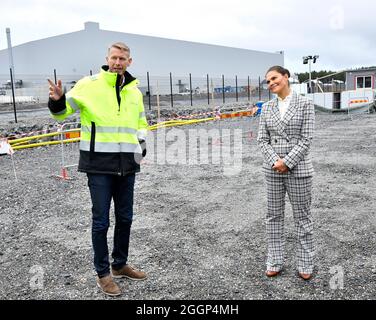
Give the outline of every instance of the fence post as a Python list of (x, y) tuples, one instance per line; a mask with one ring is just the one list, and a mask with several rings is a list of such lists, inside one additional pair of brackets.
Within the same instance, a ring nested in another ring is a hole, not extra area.
[(15, 95), (15, 91), (14, 84), (15, 82), (13, 78), (13, 72), (11, 67), (10, 69), (11, 85), (12, 89), (13, 105), (14, 111), (15, 123), (17, 123), (17, 117), (16, 106)]
[(149, 76), (149, 72), (147, 72), (147, 78), (148, 94), (148, 98), (149, 110), (151, 110), (151, 98), (150, 85)]
[(207, 95), (208, 105), (210, 105), (210, 95), (209, 80), (209, 76), (207, 73)]
[(261, 101), (261, 78), (260, 75), (258, 81), (259, 79), (259, 101)]
[(171, 106), (173, 109), (173, 96), (172, 81), (172, 74), (170, 71), (170, 86), (171, 100)]
[(236, 102), (238, 102), (238, 83), (237, 74), (235, 77), (235, 82), (236, 96)]
[(189, 73), (190, 90), (190, 102), (191, 106), (193, 106), (193, 102), (192, 99), (193, 101), (192, 92), (192, 82), (191, 73)]
[(159, 124), (160, 120), (160, 105), (159, 90), (159, 83), (157, 79), (156, 84), (156, 89), (157, 93), (156, 91), (157, 101), (157, 121)]
[(222, 93), (223, 105), (225, 102), (225, 96), (224, 81), (224, 75), (222, 75)]
[(248, 93), (248, 101), (250, 101), (250, 90), (251, 92), (250, 83), (250, 76), (248, 76), (248, 91), (247, 89)]

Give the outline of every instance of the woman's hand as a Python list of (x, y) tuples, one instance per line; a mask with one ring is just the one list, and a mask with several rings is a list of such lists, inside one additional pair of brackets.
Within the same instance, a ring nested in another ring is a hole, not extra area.
[(274, 165), (273, 165), (272, 169), (277, 172), (282, 173), (287, 173), (289, 169), (285, 164), (283, 160), (284, 159), (278, 159)]

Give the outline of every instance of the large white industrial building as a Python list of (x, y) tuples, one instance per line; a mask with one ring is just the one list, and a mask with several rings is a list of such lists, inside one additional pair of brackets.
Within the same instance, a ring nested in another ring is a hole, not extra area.
[[(57, 78), (62, 79), (65, 88), (69, 89), (74, 82), (86, 75), (98, 73), (101, 66), (106, 63), (105, 59), (108, 47), (114, 42), (121, 41), (130, 46), (133, 62), (128, 71), (141, 80), (140, 89), (145, 93), (148, 89), (152, 95), (157, 91), (162, 94), (168, 94), (170, 90), (170, 73), (172, 73), (174, 94), (179, 89), (188, 87), (190, 73), (193, 80), (192, 89), (208, 90), (206, 78), (210, 76), (212, 89), (222, 86), (222, 74), (226, 79), (226, 86), (234, 86), (235, 75), (239, 80), (239, 86), (246, 86), (248, 76), (251, 80), (251, 85), (257, 86), (259, 77), (263, 78), (266, 71), (271, 65), (284, 65), (284, 52), (280, 51), (273, 53), (192, 42), (118, 32), (101, 30), (97, 22), (86, 22), (83, 30), (29, 42), (12, 47), (15, 72), (15, 80), (22, 82), (22, 86), (17, 88), (16, 95), (36, 97), (38, 101), (46, 100), (47, 77), (52, 79), (56, 70)], [(8, 49), (2, 49), (0, 53), (0, 89), (7, 89), (6, 94), (10, 97), (11, 93), (10, 89), (9, 54)], [(147, 82), (147, 71), (150, 79), (150, 89)]]
[[(189, 73), (196, 76), (209, 75), (216, 77), (223, 75), (245, 77), (251, 75), (253, 79), (264, 75), (268, 67), (278, 64), (283, 66), (284, 60), (283, 52), (272, 53), (199, 43), (111, 31), (101, 30), (97, 22), (86, 22), (83, 30), (34, 41), (13, 47), (13, 57), (16, 74), (28, 75), (45, 74), (51, 74), (55, 68), (59, 74), (80, 75), (88, 75), (91, 69), (95, 74), (105, 62), (107, 48), (112, 42), (121, 41), (127, 44), (131, 49), (131, 54), (134, 60), (130, 72), (136, 75), (145, 75), (147, 71), (152, 75), (165, 76), (171, 72), (178, 75), (185, 75)], [(0, 74), (9, 74), (9, 66), (8, 49), (0, 50)]]

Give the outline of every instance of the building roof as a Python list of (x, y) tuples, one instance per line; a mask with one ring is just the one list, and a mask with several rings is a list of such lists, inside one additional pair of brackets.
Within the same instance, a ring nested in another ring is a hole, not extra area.
[[(129, 71), (136, 76), (144, 75), (148, 72), (152, 75), (168, 75), (171, 71), (174, 75), (187, 76), (191, 73), (193, 77), (204, 77), (208, 74), (213, 77), (219, 77), (223, 74), (226, 78), (238, 76), (246, 79), (249, 75), (253, 79), (264, 75), (265, 71), (272, 65), (284, 65), (284, 54), (280, 52), (275, 53), (221, 46), (201, 43), (170, 39), (112, 31), (102, 30), (97, 22), (86, 22), (83, 30), (55, 36), (26, 43), (13, 47), (13, 53), (15, 72), (22, 75), (43, 74), (53, 74), (55, 68), (58, 75), (73, 75), (72, 79), (79, 78), (92, 72), (97, 73), (101, 65), (106, 63), (107, 48), (111, 43), (122, 41), (130, 47), (133, 61)], [(0, 74), (8, 74), (8, 50), (0, 50)]]
[(364, 67), (356, 69), (351, 69), (345, 71), (348, 73), (359, 72), (363, 72), (376, 71), (376, 66), (373, 66), (369, 67)]

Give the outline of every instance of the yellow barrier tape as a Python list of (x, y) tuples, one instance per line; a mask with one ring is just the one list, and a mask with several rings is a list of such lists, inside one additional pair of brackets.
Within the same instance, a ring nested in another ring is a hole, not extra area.
[[(34, 144), (21, 145), (13, 147), (12, 148), (13, 150), (17, 150), (22, 149), (36, 147), (42, 146), (51, 145), (61, 144), (61, 141), (45, 141), (47, 142), (33, 143)], [(80, 141), (80, 138), (75, 138), (71, 139), (63, 140), (63, 143), (67, 143), (78, 142)]]
[(29, 140), (39, 139), (43, 138), (48, 137), (59, 135), (63, 133), (80, 131), (80, 128), (75, 128), (77, 129), (72, 129), (61, 131), (53, 132), (40, 135), (32, 136), (16, 139), (11, 139), (7, 141), (12, 145), (17, 143), (18, 144), (22, 142), (31, 141)]
[(148, 129), (151, 131), (161, 128), (171, 127), (176, 126), (193, 124), (203, 122), (211, 121), (215, 119), (216, 118), (212, 117), (210, 118), (201, 119), (195, 120), (171, 120), (163, 122), (158, 123), (149, 127)]
[[(12, 150), (18, 150), (22, 149), (42, 146), (51, 145), (61, 144), (62, 140), (52, 141), (48, 141), (36, 143), (29, 143), (29, 141), (37, 139), (59, 135), (66, 133), (72, 132), (76, 132), (80, 131), (80, 128), (71, 129), (62, 131), (58, 131), (50, 133), (10, 140), (7, 141), (12, 145)], [(211, 121), (216, 119), (216, 117), (212, 117), (208, 118), (201, 119), (181, 120), (169, 120), (162, 122), (158, 123), (148, 127), (148, 130), (152, 131), (157, 129), (177, 126), (186, 125), (204, 122)], [(64, 143), (80, 142), (80, 138), (72, 138), (70, 139), (63, 140), (63, 144)], [(241, 110), (243, 111), (232, 112), (227, 115), (231, 115), (236, 113), (247, 112), (251, 110)]]

